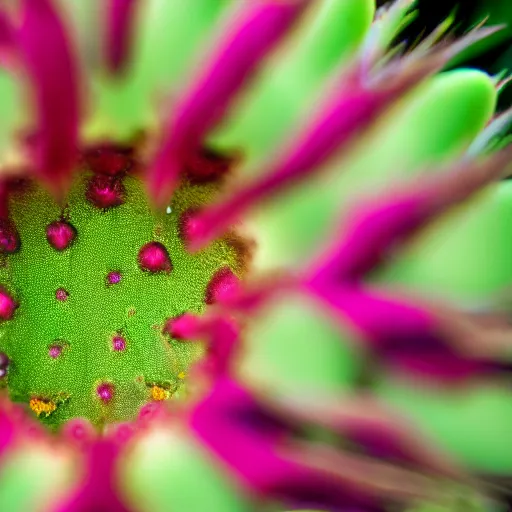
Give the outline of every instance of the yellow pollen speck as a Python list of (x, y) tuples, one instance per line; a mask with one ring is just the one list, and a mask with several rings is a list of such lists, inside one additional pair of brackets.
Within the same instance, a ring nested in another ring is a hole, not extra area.
[(169, 396), (169, 392), (160, 386), (154, 385), (151, 389), (151, 395), (153, 400), (156, 401), (162, 401), (168, 398)]
[(184, 379), (186, 377), (186, 373), (182, 371), (182, 372), (179, 373), (178, 376), (179, 379)]
[(47, 401), (36, 398), (30, 399), (29, 405), (32, 411), (36, 413), (38, 417), (44, 413), (46, 417), (56, 410), (56, 404), (52, 401)]

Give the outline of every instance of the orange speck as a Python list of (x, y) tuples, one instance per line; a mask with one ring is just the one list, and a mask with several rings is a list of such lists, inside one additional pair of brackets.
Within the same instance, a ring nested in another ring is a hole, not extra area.
[(34, 411), (38, 417), (42, 414), (45, 414), (45, 417), (49, 416), (53, 412), (56, 410), (57, 406), (53, 401), (49, 400), (44, 400), (36, 398), (30, 399), (29, 405), (32, 411)]
[(168, 398), (169, 396), (169, 391), (168, 391), (161, 387), (156, 385), (153, 385), (151, 389), (151, 395), (153, 400), (156, 401), (162, 401)]

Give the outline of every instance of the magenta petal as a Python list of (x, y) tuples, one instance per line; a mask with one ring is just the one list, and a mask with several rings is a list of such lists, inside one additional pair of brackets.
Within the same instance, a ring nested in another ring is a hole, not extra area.
[(128, 56), (132, 28), (137, 5), (137, 0), (108, 0), (106, 55), (109, 68), (114, 72), (121, 71), (126, 64)]
[(420, 350), (422, 343), (428, 345), (438, 343), (434, 338), (429, 338), (436, 326), (434, 317), (426, 311), (415, 305), (377, 293), (371, 293), (356, 286), (334, 287), (329, 288), (325, 287), (312, 289), (335, 311), (342, 322), (349, 322), (359, 331), (363, 339), (374, 349), (378, 351), (407, 348), (408, 344)]
[(406, 236), (412, 234), (424, 224), (428, 217), (424, 207), (425, 197), (419, 191), (415, 191), (408, 196), (401, 198), (398, 194), (370, 203), (369, 208), (361, 209), (350, 216), (349, 224), (338, 246), (327, 256), (327, 260), (318, 270), (315, 279), (320, 280), (334, 280), (339, 283), (361, 279), (366, 274), (385, 261), (389, 254)]
[(190, 418), (191, 427), (205, 444), (231, 467), (243, 485), (269, 499), (277, 499), (289, 504), (291, 508), (314, 508), (345, 511), (354, 510), (382, 510), (372, 499), (359, 489), (350, 488), (349, 484), (324, 471), (302, 464), (299, 457), (294, 461), (287, 459), (281, 449), (290, 435), (294, 433), (294, 427), (276, 415), (268, 412), (240, 385), (229, 379), (220, 379), (210, 394), (194, 410)]
[(173, 320), (172, 327), (173, 336), (179, 339), (183, 339), (194, 340), (203, 339), (207, 341), (206, 357), (197, 365), (202, 369), (211, 377), (215, 379), (224, 377), (230, 373), (233, 361), (239, 342), (239, 329), (233, 320), (219, 316), (214, 316), (202, 318), (187, 313)]
[(210, 375), (219, 378), (227, 375), (232, 371), (233, 361), (238, 346), (239, 338), (239, 331), (234, 322), (224, 318), (218, 317), (213, 320), (209, 328), (210, 334), (210, 342), (207, 351), (206, 364)]
[(384, 110), (427, 75), (429, 71), (428, 65), (423, 73), (411, 74), (403, 73), (400, 80), (396, 80), (389, 86), (381, 82), (370, 87), (355, 73), (346, 77), (333, 94), (329, 103), (284, 156), (274, 164), (264, 176), (233, 194), (223, 203), (214, 206), (195, 217), (194, 230), (191, 234), (193, 248), (200, 248), (224, 231), (239, 218), (245, 211), (272, 194), (303, 179), (319, 168), (330, 156), (346, 147), (357, 134), (372, 124)]
[(397, 246), (402, 243), (435, 218), (480, 190), (488, 183), (498, 178), (509, 163), (512, 151), (509, 149), (496, 154), (484, 161), (462, 161), (446, 172), (418, 180), (404, 190), (387, 192), (381, 197), (370, 201), (350, 215), (342, 237), (320, 265), (312, 271), (317, 285), (320, 281), (340, 283), (359, 280), (386, 260)]
[(0, 405), (0, 457), (5, 452), (14, 440), (15, 435), (16, 427), (14, 422), (7, 411), (3, 410)]
[(326, 302), (344, 327), (349, 323), (358, 331), (362, 340), (376, 353), (389, 364), (397, 366), (414, 374), (433, 378), (447, 383), (456, 382), (482, 374), (502, 371), (510, 372), (511, 366), (491, 359), (475, 357), (457, 352), (452, 345), (453, 341), (444, 335), (441, 323), (434, 312), (430, 312), (426, 307), (414, 304), (404, 299), (390, 297), (380, 292), (370, 292), (356, 286), (336, 287), (323, 284), (315, 289), (315, 285), (311, 285), (311, 290)]
[(38, 124), (34, 139), (34, 155), (37, 172), (57, 194), (62, 194), (67, 184), (76, 159), (79, 115), (79, 101), (77, 71), (71, 48), (63, 26), (50, 0), (23, 0), (22, 21), (18, 36), (21, 56), (32, 82), (33, 91), (38, 119)]
[(115, 489), (116, 465), (119, 449), (114, 441), (107, 439), (102, 439), (94, 442), (88, 449), (88, 465), (86, 477), (78, 491), (70, 500), (60, 507), (57, 508), (58, 512), (86, 512), (97, 511), (120, 512), (129, 512), (129, 510), (122, 502), (118, 496)]
[(253, 73), (260, 62), (284, 35), (308, 3), (304, 0), (257, 0), (243, 3), (227, 33), (204, 66), (202, 71), (180, 102), (174, 107), (172, 116), (167, 125), (167, 134), (150, 170), (150, 192), (161, 203), (167, 201), (175, 186), (179, 176), (189, 159), (200, 150), (205, 135), (223, 116), (234, 96)]
[(15, 32), (11, 21), (5, 12), (0, 11), (0, 62), (3, 66), (8, 67), (9, 65), (10, 59), (15, 49)]

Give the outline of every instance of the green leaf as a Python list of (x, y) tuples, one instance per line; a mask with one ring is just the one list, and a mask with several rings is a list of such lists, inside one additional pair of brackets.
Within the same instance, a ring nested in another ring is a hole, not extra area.
[(431, 169), (437, 163), (453, 159), (465, 149), (490, 119), (495, 106), (496, 94), (491, 77), (476, 70), (459, 70), (438, 75), (408, 95), (382, 118), (371, 131), (358, 139), (349, 154), (331, 164), (325, 173), (279, 196), (279, 200), (269, 202), (253, 215), (250, 222), (258, 238), (257, 264), (263, 268), (276, 265), (291, 266), (302, 265), (321, 249), (330, 238), (339, 236), (339, 225), (343, 212), (362, 195), (374, 194), (395, 182), (419, 173), (429, 165)]
[(288, 43), (266, 67), (263, 73), (253, 86), (249, 89), (229, 120), (212, 136), (211, 143), (221, 149), (242, 149), (249, 165), (260, 161), (276, 148), (304, 112), (309, 112), (315, 100), (319, 85), (337, 66), (341, 66), (354, 52), (363, 39), (371, 23), (374, 12), (374, 2), (369, 0), (322, 0), (317, 3)]
[(188, 3), (181, 0), (150, 0), (144, 3), (144, 9), (141, 9), (134, 38), (133, 61), (128, 73), (121, 77), (110, 77), (105, 74), (92, 75), (94, 97), (91, 116), (84, 132), (87, 138), (130, 139), (140, 131), (155, 127), (162, 112), (158, 110), (156, 102), (168, 97), (174, 96), (202, 55), (203, 44), (215, 29), (219, 29), (217, 22), (229, 0), (195, 0), (193, 10)]
[(510, 443), (510, 426), (512, 422), (512, 403), (508, 386), (504, 383), (476, 382), (472, 385), (449, 388), (428, 387), (407, 379), (390, 376), (379, 383), (376, 388), (377, 394), (412, 417), (444, 448), (457, 457), (473, 470), (483, 472), (509, 474), (512, 469), (512, 443)]
[(166, 512), (170, 509), (176, 512), (206, 511), (239, 512), (253, 510), (229, 473), (199, 442), (175, 427), (171, 430), (157, 430), (144, 437), (136, 444), (122, 468), (124, 477), (122, 482), (127, 498), (142, 512)]
[(243, 359), (240, 366), (240, 376), (255, 382), (261, 382), (269, 388), (287, 392), (314, 391), (336, 392), (354, 383), (361, 369), (362, 358), (348, 334), (341, 334), (339, 328), (321, 307), (304, 297), (287, 297), (285, 299), (272, 303), (252, 323), (246, 334)]
[(474, 301), (488, 299), (495, 293), (512, 285), (512, 238), (510, 234), (510, 220), (512, 216), (512, 182), (506, 181), (496, 185), (473, 201), (444, 218), (434, 226), (419, 237), (412, 246), (391, 265), (381, 277), (383, 280), (403, 283), (410, 287), (431, 294), (440, 294), (455, 300), (467, 300)]

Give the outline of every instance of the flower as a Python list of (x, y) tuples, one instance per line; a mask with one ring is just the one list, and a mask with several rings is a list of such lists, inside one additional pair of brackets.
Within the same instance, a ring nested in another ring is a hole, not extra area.
[[(142, 3), (129, 0), (68, 4), (50, 0), (21, 0), (5, 6), (0, 16), (0, 44), (6, 115), (0, 146), (2, 168), (0, 328), (0, 484), (10, 510), (111, 511), (140, 510), (234, 510), (312, 507), (324, 510), (413, 509), (427, 504), (484, 508), (495, 495), (479, 472), (508, 472), (508, 436), (500, 436), (494, 446), (481, 428), (474, 431), (485, 456), (471, 453), (471, 433), (441, 434), (453, 414), (433, 414), (417, 424), (405, 414), (424, 415), (403, 389), (426, 400), (438, 389), (444, 404), (455, 390), (473, 403), (473, 390), (506, 405), (501, 384), (511, 368), (503, 291), (511, 276), (502, 213), (508, 206), (507, 173), (511, 152), (503, 141), (511, 112), (492, 117), (499, 81), (471, 69), (435, 75), (465, 49), (497, 31), (480, 27), (450, 43), (446, 23), (407, 51), (391, 44), (414, 14), (412, 0), (400, 0), (375, 14), (371, 0), (257, 0), (229, 5), (212, 0), (194, 0), (197, 12), (179, 0)], [(493, 250), (487, 260), (466, 244), (483, 236)], [(190, 55), (203, 38), (207, 50), (194, 69)], [(189, 84), (175, 91), (172, 85), (189, 73)], [(494, 271), (483, 277), (481, 261), (492, 262)], [(465, 250), (466, 266), (449, 259)], [(463, 419), (480, 410), (471, 402)]]

